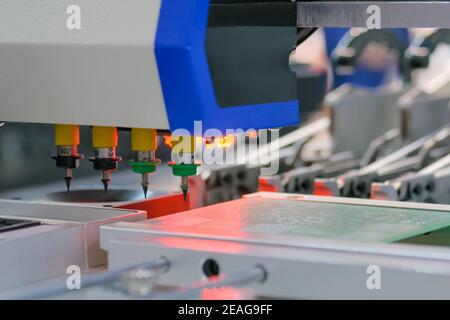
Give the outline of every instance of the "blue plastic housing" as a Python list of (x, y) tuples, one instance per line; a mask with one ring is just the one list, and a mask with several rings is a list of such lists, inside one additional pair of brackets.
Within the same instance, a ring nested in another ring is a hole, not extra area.
[(299, 117), (298, 100), (283, 102), (254, 105), (245, 105), (223, 108), (218, 105), (210, 72), (205, 47), (205, 42), (210, 0), (162, 0), (158, 29), (155, 44), (155, 51), (163, 93), (171, 130), (183, 128), (194, 134), (194, 121), (202, 121), (203, 131), (213, 128), (220, 129), (224, 134), (227, 129), (255, 129), (274, 128), (298, 124)]

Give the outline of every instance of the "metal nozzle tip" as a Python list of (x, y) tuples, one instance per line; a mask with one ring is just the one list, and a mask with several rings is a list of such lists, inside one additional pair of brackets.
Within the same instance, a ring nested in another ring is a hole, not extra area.
[(66, 167), (64, 177), (66, 184), (67, 190), (69, 193), (70, 189), (71, 181), (73, 176), (73, 172), (72, 169)]
[(143, 175), (142, 173), (142, 181), (141, 183), (145, 199), (146, 198), (147, 198), (148, 189), (149, 185), (149, 175), (148, 173), (144, 173)]
[(105, 193), (105, 195), (108, 191), (109, 184), (109, 180), (102, 180), (103, 185)]
[(110, 179), (110, 172), (108, 171), (103, 171), (103, 173), (101, 181), (102, 181), (105, 193), (105, 195), (108, 191), (109, 184), (111, 180)]
[(70, 190), (71, 182), (72, 178), (70, 177), (64, 177), (66, 183), (67, 191), (68, 193)]
[(188, 200), (187, 199), (188, 190), (189, 184), (188, 186), (189, 180), (188, 182), (188, 177), (182, 177), (181, 188), (183, 193), (184, 201)]
[(147, 186), (142, 186), (143, 191), (145, 199), (146, 197), (147, 199), (148, 187)]

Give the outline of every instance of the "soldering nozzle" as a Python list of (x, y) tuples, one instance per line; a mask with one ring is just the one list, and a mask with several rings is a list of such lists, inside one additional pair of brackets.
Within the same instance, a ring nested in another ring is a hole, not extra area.
[(187, 199), (188, 190), (189, 186), (188, 183), (189, 181), (187, 176), (183, 176), (182, 178), (181, 176), (181, 189), (183, 193), (184, 201), (188, 200)]
[(147, 186), (142, 186), (143, 191), (145, 199), (146, 197), (147, 199), (148, 187)]
[(149, 185), (149, 174), (147, 173), (143, 173), (142, 176), (142, 181), (141, 183), (145, 199), (146, 198), (147, 198), (148, 189)]
[(69, 168), (66, 168), (65, 171), (64, 179), (65, 179), (67, 189), (68, 193), (70, 190), (71, 181), (73, 177), (73, 170)]
[(109, 184), (111, 180), (110, 177), (110, 172), (108, 171), (103, 171), (102, 176), (101, 182), (102, 181), (105, 193), (109, 192), (108, 191)]

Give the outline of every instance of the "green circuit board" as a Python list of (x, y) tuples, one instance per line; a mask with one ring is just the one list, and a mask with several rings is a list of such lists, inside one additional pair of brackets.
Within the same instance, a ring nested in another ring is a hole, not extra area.
[(261, 239), (269, 237), (273, 239), (288, 237), (292, 239), (299, 237), (331, 239), (364, 242), (392, 243), (421, 235), (450, 226), (450, 211), (441, 211), (377, 206), (289, 200), (279, 200), (259, 198), (247, 198), (226, 203), (193, 210), (188, 213), (178, 214), (148, 221), (154, 228), (175, 233), (185, 233), (203, 235), (218, 235), (226, 237), (246, 239)]

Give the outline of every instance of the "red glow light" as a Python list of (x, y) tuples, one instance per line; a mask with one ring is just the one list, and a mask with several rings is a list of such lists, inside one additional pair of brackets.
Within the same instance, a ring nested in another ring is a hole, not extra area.
[(221, 148), (227, 148), (232, 146), (235, 142), (235, 136), (233, 135), (227, 135), (227, 136), (220, 138), (216, 139), (216, 145)]
[(201, 299), (206, 300), (238, 300), (245, 299), (246, 297), (241, 290), (231, 287), (221, 287), (217, 288), (213, 288), (207, 289), (202, 290), (201, 295)]
[(163, 136), (164, 140), (164, 143), (171, 148), (172, 148), (173, 144), (172, 146), (172, 137), (169, 135), (165, 136)]

